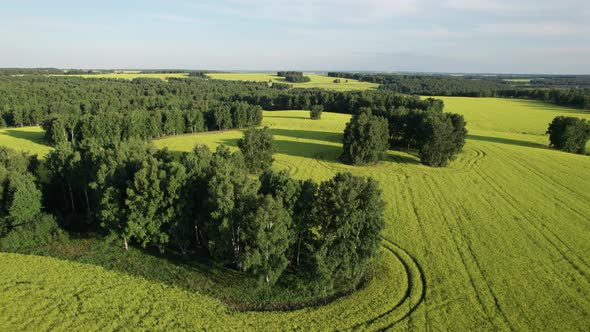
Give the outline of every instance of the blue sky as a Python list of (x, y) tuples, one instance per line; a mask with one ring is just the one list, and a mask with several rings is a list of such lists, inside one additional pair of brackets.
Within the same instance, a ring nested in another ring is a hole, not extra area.
[(353, 70), (451, 72), (551, 73), (569, 73), (590, 74), (590, 0), (489, 0), (250, 0), (225, 0), (63, 1), (0, 0), (0, 67), (121, 68), (170, 68), (236, 70)]

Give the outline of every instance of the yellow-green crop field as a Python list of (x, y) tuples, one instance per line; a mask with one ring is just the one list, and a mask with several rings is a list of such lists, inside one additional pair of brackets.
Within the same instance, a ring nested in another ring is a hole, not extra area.
[(37, 154), (41, 158), (47, 154), (52, 148), (44, 143), (44, 132), (42, 128), (38, 127), (24, 127), (22, 128), (10, 128), (0, 129), (0, 145), (9, 147), (18, 150), (25, 151), (31, 154)]
[(127, 72), (117, 73), (93, 74), (67, 75), (49, 75), (52, 76), (65, 76), (69, 77), (74, 76), (86, 78), (100, 78), (121, 79), (132, 80), (136, 78), (153, 78), (157, 79), (166, 80), (170, 78), (183, 78), (188, 77), (188, 73), (145, 73), (130, 71), (125, 71)]
[(304, 75), (310, 77), (311, 81), (304, 83), (289, 83), (282, 77), (277, 76), (276, 73), (208, 73), (207, 76), (214, 79), (241, 81), (268, 82), (286, 83), (290, 84), (295, 88), (319, 88), (340, 91), (359, 90), (376, 89), (379, 85), (377, 84), (350, 79), (341, 79), (341, 83), (334, 83), (335, 78), (322, 75), (305, 73)]
[[(235, 312), (215, 298), (98, 267), (44, 257), (0, 253), (0, 330), (201, 330), (384, 330), (512, 330), (581, 331), (590, 329), (590, 178), (590, 157), (547, 149), (547, 137), (543, 135), (550, 120), (557, 115), (571, 115), (590, 119), (590, 114), (530, 101), (495, 99), (445, 98), (446, 110), (464, 114), (470, 131), (465, 149), (449, 167), (437, 169), (423, 166), (413, 154), (390, 150), (386, 159), (376, 166), (354, 167), (341, 164), (336, 159), (341, 151), (342, 131), (349, 115), (325, 113), (321, 120), (310, 120), (304, 111), (265, 112), (264, 124), (272, 129), (278, 149), (275, 164), (276, 169), (289, 169), (296, 178), (328, 179), (341, 170), (359, 175), (372, 176), (380, 182), (387, 205), (381, 265), (373, 279), (361, 290), (324, 306), (288, 312)], [(159, 147), (166, 146), (175, 151), (188, 151), (197, 143), (211, 145), (224, 144), (235, 147), (241, 131), (227, 131), (165, 138), (154, 143)], [(8, 138), (0, 134), (0, 144)]]

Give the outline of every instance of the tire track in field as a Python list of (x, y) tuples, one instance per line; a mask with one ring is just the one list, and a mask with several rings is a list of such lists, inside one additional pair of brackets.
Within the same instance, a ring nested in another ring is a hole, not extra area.
[[(424, 300), (426, 289), (426, 282), (422, 268), (416, 259), (405, 250), (391, 241), (381, 237), (382, 243), (382, 247), (393, 254), (400, 261), (404, 268), (407, 278), (408, 283), (405, 294), (395, 305), (383, 313), (369, 320), (351, 326), (346, 329), (354, 330), (362, 328), (376, 328), (379, 330), (386, 330), (403, 321), (411, 315), (419, 306)], [(393, 321), (388, 320), (393, 317)], [(383, 324), (379, 326), (376, 325)]]
[[(413, 213), (414, 213), (418, 226), (421, 236), (424, 241), (424, 246), (423, 250), (427, 258), (430, 256), (429, 251), (426, 247), (427, 239), (427, 233), (424, 226), (423, 221), (422, 223), (418, 211), (418, 207), (416, 204), (416, 198), (412, 190), (412, 187), (409, 180), (410, 178), (405, 171), (404, 173), (405, 179), (405, 185), (404, 187), (406, 191), (409, 198), (409, 202), (411, 203)], [(427, 306), (425, 310), (424, 309), (425, 315), (425, 320), (427, 331), (429, 328), (428, 310), (426, 293), (425, 292), (424, 299), (425, 305)]]
[[(533, 174), (543, 181), (552, 183), (556, 189), (564, 191), (581, 206), (587, 206), (587, 202), (579, 198), (579, 193), (573, 190), (567, 186), (556, 180), (552, 177), (533, 167), (534, 166), (526, 167), (522, 166), (519, 162), (519, 160), (510, 154), (506, 153), (506, 156), (515, 162), (515, 164), (525, 172)], [(562, 200), (558, 195), (553, 195), (553, 199), (559, 203), (565, 209), (584, 220), (588, 219), (588, 216), (581, 213)], [(566, 247), (571, 250), (566, 241), (564, 241), (552, 231), (544, 225), (542, 226), (548, 229), (546, 230), (554, 236)], [(588, 267), (589, 263), (582, 257), (578, 256), (578, 258), (584, 262)], [(583, 224), (582, 227), (589, 229), (590, 225)]]
[[(507, 158), (511, 159), (516, 165), (526, 173), (530, 173), (536, 176), (545, 182), (548, 182), (552, 184), (557, 188), (569, 194), (571, 198), (575, 199), (579, 203), (583, 205), (587, 203), (585, 200), (579, 198), (579, 192), (573, 190), (568, 186), (554, 179), (554, 177), (544, 173), (540, 170), (534, 166), (534, 163), (528, 163), (526, 167), (522, 165), (521, 160), (517, 159), (513, 154), (503, 151)], [(570, 207), (566, 205), (566, 207)]]
[(298, 174), (300, 170), (299, 169), (295, 164), (279, 160), (275, 160), (274, 162), (281, 165), (285, 166), (291, 175), (296, 175)]
[[(581, 262), (585, 269), (590, 270), (590, 266), (584, 258), (576, 254), (568, 244), (553, 231), (541, 222), (537, 223), (531, 222), (528, 218), (524, 218), (530, 223), (535, 224), (534, 226), (543, 236), (547, 238), (547, 235), (541, 231), (544, 230), (553, 237), (555, 241), (568, 250), (572, 256)], [(521, 165), (518, 159), (515, 158), (508, 153), (505, 154), (520, 168), (526, 172), (530, 172), (542, 180), (550, 179), (554, 184), (558, 183), (546, 176), (545, 176), (540, 173), (533, 171), (529, 168)], [(496, 192), (502, 196), (502, 192), (510, 198), (510, 200), (506, 200), (509, 204), (523, 216), (524, 216), (516, 206), (511, 202), (518, 202), (517, 198), (504, 189), (499, 186), (497, 186), (501, 192)], [(574, 211), (569, 206), (562, 201), (558, 200), (567, 210)], [(585, 272), (585, 278), (590, 281), (590, 273)], [(572, 192), (575, 198), (579, 194)], [(487, 176), (488, 180), (491, 180), (491, 176)], [(537, 214), (534, 210), (529, 212)], [(585, 219), (587, 217), (577, 214)], [(485, 181), (490, 183), (495, 181)], [(564, 187), (560, 183), (559, 186)], [(569, 188), (568, 191), (572, 191)], [(554, 247), (556, 245), (552, 243)]]
[[(508, 319), (504, 311), (500, 305), (499, 301), (488, 280), (474, 251), (470, 242), (462, 230), (460, 223), (456, 221), (456, 218), (442, 218), (447, 221), (443, 223), (451, 236), (452, 241), (460, 257), (463, 266), (468, 276), (478, 302), (483, 311), (487, 316), (489, 322), (495, 325), (495, 318), (499, 317), (507, 329), (514, 330), (514, 328)], [(453, 207), (443, 195), (436, 194), (442, 192), (432, 178), (427, 177), (430, 182), (429, 187), (436, 190), (432, 190), (434, 199), (438, 202), (439, 206)], [(482, 298), (484, 294), (493, 301), (493, 307), (487, 306)], [(464, 219), (469, 219), (467, 212), (463, 206), (461, 206), (461, 213)], [(477, 286), (480, 282), (484, 287)], [(452, 221), (454, 226), (448, 225)]]
[[(588, 269), (588, 266), (570, 249), (568, 249), (577, 260), (582, 261), (582, 266), (573, 261), (572, 258), (567, 255), (564, 250), (559, 248), (555, 242), (551, 240), (547, 234), (542, 229), (548, 230), (546, 226), (542, 225), (543, 229), (536, 224), (535, 222), (530, 220), (528, 216), (524, 214), (514, 202), (517, 202), (516, 197), (508, 192), (500, 186), (488, 175), (482, 172), (477, 172), (480, 176), (510, 208), (524, 220), (544, 238), (562, 257), (573, 269), (589, 283), (590, 283), (590, 274), (583, 269)], [(523, 232), (526, 232), (526, 229), (522, 229)], [(521, 224), (517, 223), (522, 228)]]

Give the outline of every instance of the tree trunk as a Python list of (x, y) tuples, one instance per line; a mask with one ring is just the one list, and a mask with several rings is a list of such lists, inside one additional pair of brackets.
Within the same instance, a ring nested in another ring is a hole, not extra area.
[(76, 212), (73, 193), (72, 187), (70, 183), (68, 183), (68, 185), (70, 196), (71, 205), (73, 213), (75, 213)]
[(124, 248), (127, 252), (128, 250), (128, 243), (126, 238), (125, 236), (123, 237), (124, 243)]
[(301, 249), (302, 237), (304, 236), (299, 236), (298, 244), (297, 248), (296, 261), (297, 266), (299, 266), (300, 262), (300, 257)]
[(87, 209), (87, 216), (90, 217), (92, 213), (91, 211), (89, 199), (88, 195), (87, 188), (85, 188), (84, 191), (86, 203)]

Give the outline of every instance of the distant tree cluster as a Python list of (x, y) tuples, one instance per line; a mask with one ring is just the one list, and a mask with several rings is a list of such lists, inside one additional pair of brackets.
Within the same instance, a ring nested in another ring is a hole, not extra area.
[(499, 91), (496, 95), (499, 97), (512, 98), (533, 99), (562, 106), (579, 108), (586, 110), (590, 110), (590, 90), (568, 89), (513, 89), (511, 90), (505, 90)]
[(562, 150), (566, 152), (584, 154), (585, 150), (586, 144), (590, 138), (590, 124), (587, 120), (574, 117), (557, 116), (549, 125), (547, 134), (549, 134), (550, 144), (553, 147)]
[(381, 74), (344, 73), (332, 72), (327, 75), (331, 77), (354, 79), (383, 85), (379, 88), (382, 89), (399, 93), (432, 96), (462, 96), (485, 97), (494, 96), (495, 92), (510, 87), (502, 81), (476, 78), (469, 78), (438, 75), (415, 75)]
[(294, 83), (302, 83), (309, 82), (312, 80), (308, 76), (304, 76), (302, 72), (290, 71), (279, 71), (276, 76), (283, 77), (284, 77), (287, 82)]
[(443, 113), (443, 103), (432, 99), (432, 107), (426, 111), (407, 109), (403, 107), (387, 109), (364, 109), (358, 114), (353, 116), (345, 129), (343, 141), (343, 154), (341, 158), (346, 162), (358, 165), (377, 162), (388, 148), (397, 148), (416, 149), (422, 163), (429, 166), (438, 167), (444, 167), (460, 153), (464, 146), (467, 133), (466, 124), (462, 115), (451, 113)]
[(415, 75), (381, 74), (347, 73), (332, 72), (327, 74), (331, 77), (348, 78), (381, 84), (380, 89), (405, 94), (429, 96), (451, 96), (516, 98), (533, 99), (558, 105), (590, 110), (590, 76), (551, 76), (532, 80), (525, 86), (515, 86), (504, 79), (512, 76), (488, 77), (470, 75), (472, 76), (457, 77), (445, 75)]

